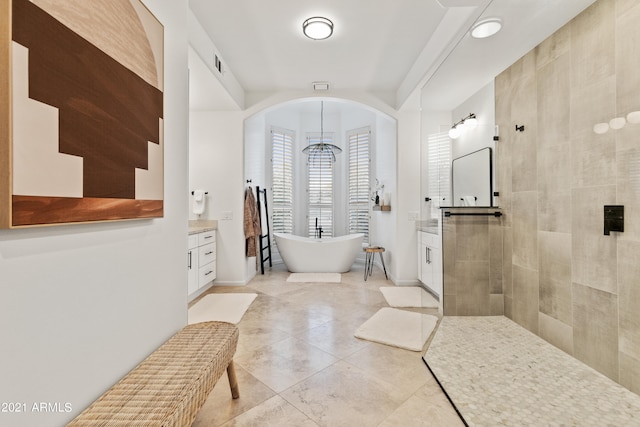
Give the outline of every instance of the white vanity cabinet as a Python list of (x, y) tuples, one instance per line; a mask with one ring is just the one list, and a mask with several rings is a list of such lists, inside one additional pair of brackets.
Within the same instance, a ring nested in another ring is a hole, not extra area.
[(216, 277), (216, 230), (210, 230), (189, 235), (188, 266), (188, 294), (191, 299), (201, 293)]
[(188, 295), (192, 294), (198, 290), (198, 234), (193, 234), (189, 235), (188, 244), (188, 256), (187, 260), (188, 266)]
[(441, 235), (422, 231), (418, 231), (418, 240), (419, 279), (424, 284), (442, 300), (443, 291), (442, 254)]

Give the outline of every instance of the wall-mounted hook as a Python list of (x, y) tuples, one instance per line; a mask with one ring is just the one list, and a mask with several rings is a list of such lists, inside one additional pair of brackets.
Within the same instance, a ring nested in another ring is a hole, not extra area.
[(516, 123), (515, 128), (515, 130), (521, 132), (523, 132), (525, 130), (525, 126), (523, 125), (518, 126)]
[(253, 180), (250, 179), (246, 180), (246, 183), (252, 183), (252, 181)]

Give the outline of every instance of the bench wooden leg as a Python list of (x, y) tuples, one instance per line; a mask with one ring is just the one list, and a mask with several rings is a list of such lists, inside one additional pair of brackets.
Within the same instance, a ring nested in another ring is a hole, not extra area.
[(239, 398), (239, 389), (235, 371), (234, 364), (233, 360), (232, 359), (227, 368), (227, 373), (231, 391), (232, 396), (233, 400)]

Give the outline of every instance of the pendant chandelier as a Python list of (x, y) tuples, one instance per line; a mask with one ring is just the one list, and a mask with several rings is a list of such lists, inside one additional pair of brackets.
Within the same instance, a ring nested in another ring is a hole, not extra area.
[(330, 156), (334, 163), (336, 160), (335, 154), (343, 152), (341, 148), (333, 144), (325, 142), (324, 133), (324, 101), (321, 101), (320, 128), (320, 137), (319, 142), (307, 145), (302, 151), (303, 153), (308, 155), (311, 162), (317, 159), (320, 160), (326, 156)]

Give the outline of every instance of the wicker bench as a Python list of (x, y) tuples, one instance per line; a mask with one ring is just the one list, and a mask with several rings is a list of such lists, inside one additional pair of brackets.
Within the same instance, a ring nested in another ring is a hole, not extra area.
[(204, 322), (187, 326), (171, 338), (149, 356), (73, 420), (68, 426), (190, 426), (219, 378), (227, 370), (233, 399), (240, 397), (233, 364), (239, 333), (235, 325), (223, 322)]

